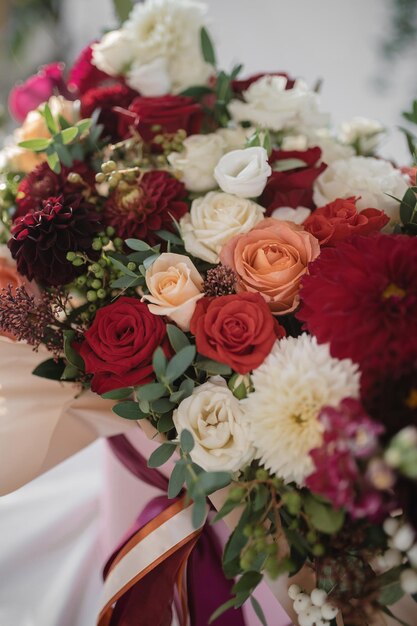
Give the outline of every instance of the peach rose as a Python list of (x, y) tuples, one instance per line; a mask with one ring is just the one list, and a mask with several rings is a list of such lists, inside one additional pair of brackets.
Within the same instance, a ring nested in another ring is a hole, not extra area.
[(293, 223), (279, 220), (272, 218), (267, 218), (258, 223), (252, 230), (245, 234), (238, 235), (229, 241), (222, 250), (220, 256), (221, 262), (235, 271), (238, 277), (238, 290), (260, 293), (265, 299), (274, 315), (285, 315), (298, 307), (300, 280), (307, 271), (307, 265), (319, 255), (320, 249), (318, 240), (300, 226)]
[(143, 296), (152, 304), (148, 304), (150, 312), (156, 315), (164, 315), (174, 322), (184, 331), (188, 331), (197, 300), (203, 297), (203, 279), (192, 262), (187, 256), (171, 253), (163, 253), (158, 258), (147, 270), (145, 278), (150, 293)]

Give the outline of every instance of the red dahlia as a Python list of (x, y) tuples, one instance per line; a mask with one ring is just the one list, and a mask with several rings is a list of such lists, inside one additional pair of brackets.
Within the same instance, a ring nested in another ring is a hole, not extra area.
[(178, 220), (187, 212), (188, 208), (185, 198), (187, 194), (183, 184), (165, 171), (150, 171), (126, 188), (117, 187), (108, 200), (105, 206), (103, 218), (106, 224), (114, 227), (118, 236), (124, 239), (129, 238), (145, 239), (152, 245), (158, 240), (155, 231), (162, 229), (172, 230), (172, 218)]
[[(71, 167), (62, 166), (61, 173), (59, 174), (54, 173), (46, 162), (40, 164), (22, 180), (19, 186), (16, 203), (17, 207), (14, 219), (21, 217), (30, 212), (42, 210), (43, 202), (51, 197), (57, 197), (62, 195), (66, 197), (75, 195), (80, 196), (94, 188), (95, 184), (95, 173), (83, 162), (75, 161)], [(67, 176), (72, 172), (79, 174), (83, 180), (87, 185), (87, 190), (84, 185), (76, 183), (70, 183)]]
[[(303, 278), (301, 293), (301, 309), (296, 316), (304, 322), (304, 328), (317, 337), (320, 343), (329, 342), (332, 356), (342, 359), (350, 358), (365, 368), (369, 359), (375, 360), (384, 359), (387, 352), (401, 359), (401, 351), (392, 349), (398, 345), (406, 345), (410, 338), (417, 335), (417, 239), (403, 236), (377, 234), (369, 237), (356, 237), (333, 248), (324, 248), (317, 260), (309, 264), (309, 275)], [(397, 364), (391, 361), (391, 368)]]
[(62, 196), (50, 198), (44, 202), (41, 210), (35, 211), (17, 219), (14, 224), (11, 231), (12, 236), (8, 243), (12, 256), (16, 260), (18, 272), (30, 280), (34, 279), (47, 285), (54, 286), (64, 285), (70, 282), (78, 275), (84, 271), (84, 267), (74, 267), (66, 258), (68, 251), (78, 251), (85, 252), (92, 258), (97, 258), (97, 254), (92, 249), (92, 243), (94, 236), (100, 229), (99, 219), (92, 206), (84, 203), (80, 197), (70, 202)]
[(138, 96), (137, 92), (124, 85), (119, 83), (108, 86), (95, 87), (88, 90), (85, 94), (81, 96), (81, 117), (86, 118), (91, 117), (94, 111), (98, 109), (101, 111), (97, 122), (104, 125), (104, 134), (110, 136), (113, 142), (119, 139), (118, 131), (119, 113), (114, 111), (114, 107), (128, 108), (133, 99)]

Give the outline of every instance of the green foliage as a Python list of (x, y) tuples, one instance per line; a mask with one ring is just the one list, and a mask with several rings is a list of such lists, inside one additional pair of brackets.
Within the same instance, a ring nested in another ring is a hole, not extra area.
[(63, 374), (66, 367), (66, 363), (64, 359), (60, 359), (56, 360), (52, 358), (41, 362), (32, 372), (32, 374), (40, 377), (52, 380), (61, 380)]
[(403, 566), (397, 566), (378, 576), (375, 581), (380, 590), (378, 600), (379, 603), (384, 606), (389, 606), (396, 603), (405, 594), (400, 584), (400, 575), (404, 568)]
[(135, 421), (146, 418), (147, 414), (141, 411), (139, 406), (137, 402), (133, 401), (124, 401), (117, 404), (112, 408), (113, 412), (122, 418)]
[(176, 449), (176, 444), (171, 442), (166, 442), (159, 447), (153, 452), (149, 458), (148, 463), (149, 468), (156, 468), (161, 466), (167, 462), (171, 457), (174, 453)]
[(202, 27), (200, 33), (201, 44), (201, 48), (204, 60), (211, 65), (215, 67), (217, 63), (216, 58), (214, 47), (210, 36), (206, 28)]
[(126, 21), (133, 7), (133, 3), (132, 0), (113, 0), (114, 9), (118, 20), (122, 23)]
[(126, 388), (122, 388), (110, 391), (105, 393), (101, 396), (103, 399), (118, 400), (124, 399), (129, 397), (132, 394), (133, 390), (130, 386)]
[[(407, 128), (401, 127), (399, 128), (405, 135), (409, 151), (414, 161), (416, 161), (417, 155), (417, 135)], [(409, 123), (413, 125), (417, 125), (417, 99), (412, 102), (411, 110), (402, 113), (403, 118)]]
[(333, 534), (340, 530), (343, 525), (345, 517), (345, 512), (341, 509), (337, 510), (333, 508), (331, 504), (320, 499), (309, 493), (304, 500), (304, 509), (314, 527), (319, 531), (328, 534)]

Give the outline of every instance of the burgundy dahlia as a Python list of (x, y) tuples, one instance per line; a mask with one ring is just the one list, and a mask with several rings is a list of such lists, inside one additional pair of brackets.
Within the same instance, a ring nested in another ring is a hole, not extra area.
[[(94, 187), (95, 183), (95, 173), (83, 162), (75, 161), (71, 167), (62, 166), (60, 174), (54, 173), (46, 162), (40, 164), (25, 177), (19, 185), (16, 203), (17, 207), (14, 219), (21, 217), (30, 212), (42, 210), (43, 202), (49, 198), (53, 197), (75, 195), (81, 196), (86, 193), (89, 194)], [(79, 174), (85, 184), (73, 183), (69, 182), (68, 175), (72, 172)]]
[(91, 117), (95, 110), (99, 109), (100, 111), (98, 122), (104, 126), (104, 134), (110, 136), (112, 141), (117, 141), (119, 138), (118, 128), (119, 118), (119, 113), (114, 111), (114, 107), (128, 108), (134, 98), (138, 96), (137, 92), (122, 84), (118, 83), (108, 86), (103, 86), (92, 88), (81, 96), (81, 117), (86, 118)]
[(16, 261), (19, 273), (25, 276), (30, 280), (34, 279), (49, 286), (58, 286), (67, 284), (84, 271), (83, 266), (75, 267), (66, 258), (68, 251), (78, 251), (87, 253), (92, 258), (97, 258), (97, 254), (92, 249), (92, 242), (95, 235), (101, 228), (98, 217), (91, 205), (84, 203), (80, 197), (69, 203), (63, 196), (49, 198), (44, 202), (41, 210), (35, 211), (17, 219), (14, 224), (11, 231), (12, 236), (8, 243), (9, 248), (13, 257)]
[(118, 236), (124, 239), (129, 238), (145, 239), (152, 245), (158, 240), (155, 231), (162, 229), (172, 230), (172, 218), (178, 220), (187, 212), (188, 208), (185, 198), (187, 193), (183, 184), (165, 171), (149, 171), (136, 181), (127, 187), (118, 186), (106, 203), (103, 218), (106, 224), (114, 227)]
[(304, 324), (304, 328), (317, 337), (320, 343), (330, 343), (331, 355), (341, 359), (350, 358), (365, 370), (370, 359), (374, 362), (383, 361), (389, 356), (390, 368), (394, 368), (401, 359), (401, 346), (405, 346), (417, 334), (417, 239), (400, 235), (388, 235), (377, 234), (367, 237), (355, 237), (348, 242), (341, 242), (337, 247), (323, 249), (319, 257), (309, 265), (309, 275), (303, 279), (301, 293), (301, 308), (297, 316)]

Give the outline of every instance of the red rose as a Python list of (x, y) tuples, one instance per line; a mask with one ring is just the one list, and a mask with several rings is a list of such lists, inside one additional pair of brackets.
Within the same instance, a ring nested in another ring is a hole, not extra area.
[(86, 46), (81, 52), (77, 58), (69, 71), (68, 84), (70, 90), (80, 95), (82, 95), (90, 89), (109, 80), (114, 80), (102, 71), (97, 68), (92, 62), (93, 51), (92, 47), (95, 41)]
[(115, 112), (113, 107), (128, 107), (136, 96), (137, 98), (137, 92), (120, 83), (110, 85), (91, 88), (82, 95), (80, 99), (81, 107), (81, 117), (87, 118), (91, 117), (94, 111), (99, 109), (100, 111), (98, 122), (104, 126), (104, 135), (109, 135), (114, 142), (119, 139), (118, 129), (119, 121), (119, 113)]
[(252, 75), (246, 79), (236, 80), (232, 81), (232, 89), (234, 93), (239, 95), (249, 88), (250, 85), (257, 81), (261, 78), (268, 75), (273, 76), (281, 76), (287, 78), (286, 90), (292, 89), (294, 87), (295, 81), (294, 79), (290, 78), (288, 74), (283, 72), (264, 72)]
[[(196, 134), (200, 131), (203, 115), (202, 106), (189, 97), (172, 95), (157, 97), (136, 97), (126, 111), (119, 110), (119, 132), (122, 137), (130, 136), (130, 127), (134, 127), (140, 134), (145, 141), (150, 142), (157, 133), (174, 133), (180, 129), (185, 130), (188, 134)], [(160, 126), (162, 130), (154, 131), (153, 126)]]
[(315, 210), (307, 219), (302, 226), (309, 232), (318, 239), (321, 245), (333, 246), (353, 235), (368, 235), (374, 232), (380, 231), (389, 221), (389, 217), (382, 211), (372, 208), (365, 209), (358, 213), (356, 206), (357, 198), (352, 197), (345, 199), (339, 198), (328, 204)]
[(286, 334), (284, 329), (271, 314), (268, 306), (260, 294), (256, 293), (242, 293), (214, 298), (203, 298), (198, 301), (191, 322), (191, 332), (195, 335), (197, 349), (199, 353), (221, 363), (229, 365), (232, 369), (241, 374), (245, 374), (259, 366), (270, 352), (277, 338), (282, 338)]
[(113, 303), (98, 310), (92, 326), (85, 333), (83, 343), (75, 347), (85, 362), (86, 373), (93, 374), (91, 389), (100, 395), (114, 389), (144, 384), (152, 381), (154, 377), (152, 362), (153, 353), (160, 345), (168, 356), (170, 351), (166, 331), (166, 326), (160, 317), (151, 314), (146, 304), (135, 298), (127, 297), (121, 297)]
[[(268, 209), (266, 213), (269, 217), (274, 209), (284, 206), (295, 208), (299, 206), (310, 208), (314, 208), (313, 195), (313, 184), (316, 179), (327, 167), (324, 163), (318, 164), (321, 157), (321, 152), (320, 148), (316, 147), (301, 151), (293, 151), (273, 150), (270, 157), (269, 161), (273, 170), (261, 197), (260, 203)], [(274, 164), (280, 161), (288, 159), (298, 159), (304, 162), (306, 165), (285, 171), (274, 171)]]

